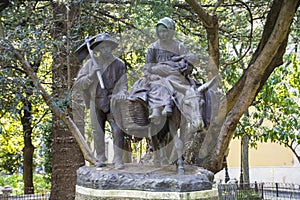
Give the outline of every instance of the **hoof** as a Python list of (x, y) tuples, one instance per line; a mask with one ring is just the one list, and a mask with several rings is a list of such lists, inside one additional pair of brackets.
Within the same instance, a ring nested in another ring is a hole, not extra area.
[(103, 162), (96, 162), (95, 165), (97, 167), (105, 167), (107, 165)]
[(120, 170), (125, 168), (124, 164), (122, 163), (117, 163), (119, 164), (115, 164), (115, 169)]
[(169, 165), (169, 161), (165, 158), (161, 161), (161, 165), (166, 166), (164, 165)]
[(178, 175), (184, 175), (185, 171), (184, 172), (184, 168), (178, 168)]
[(161, 167), (161, 165), (160, 161), (154, 161), (154, 167)]

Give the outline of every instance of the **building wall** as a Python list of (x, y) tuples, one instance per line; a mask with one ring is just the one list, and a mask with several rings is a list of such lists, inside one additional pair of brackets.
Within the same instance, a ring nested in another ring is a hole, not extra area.
[[(249, 163), (250, 167), (265, 166), (294, 166), (295, 163), (293, 153), (287, 148), (283, 146), (276, 143), (258, 143), (257, 148), (250, 148), (249, 151)], [(240, 165), (241, 151), (241, 141), (236, 139), (234, 139), (231, 143), (229, 149), (229, 154), (227, 158), (227, 162), (229, 167), (239, 167)]]
[[(293, 183), (300, 184), (300, 165), (296, 158), (293, 154), (291, 150), (281, 145), (274, 143), (258, 143), (257, 149), (251, 148), (249, 150), (249, 168), (250, 182), (270, 182)], [(234, 139), (231, 143), (229, 149), (229, 154), (227, 158), (228, 168), (229, 175), (231, 179), (235, 179), (239, 180), (240, 175), (240, 171), (241, 149), (240, 140)], [(225, 176), (225, 170), (223, 170), (215, 175), (215, 182), (224, 182)]]

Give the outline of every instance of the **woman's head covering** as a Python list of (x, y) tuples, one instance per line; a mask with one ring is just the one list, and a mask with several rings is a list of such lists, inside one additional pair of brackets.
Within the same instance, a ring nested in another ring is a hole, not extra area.
[(165, 17), (161, 19), (157, 22), (156, 27), (156, 32), (158, 37), (160, 37), (158, 33), (158, 28), (161, 24), (162, 25), (168, 30), (169, 30), (169, 31), (171, 35), (170, 35), (171, 37), (169, 38), (173, 38), (173, 37), (175, 34), (176, 25), (174, 21), (173, 19), (172, 21), (172, 19), (168, 17)]
[(168, 17), (165, 17), (161, 19), (157, 22), (156, 27), (159, 25), (164, 25), (167, 29), (175, 31), (176, 27), (175, 23), (172, 19)]

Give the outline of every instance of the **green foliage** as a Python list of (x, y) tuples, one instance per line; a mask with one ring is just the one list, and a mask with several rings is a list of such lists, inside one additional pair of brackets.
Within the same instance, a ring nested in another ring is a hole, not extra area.
[(36, 167), (44, 167), (45, 173), (48, 175), (44, 178), (46, 178), (50, 179), (50, 176), (52, 172), (51, 160), (52, 158), (51, 146), (52, 144), (52, 136), (51, 132), (52, 124), (50, 118), (48, 120), (43, 123), (39, 123), (37, 127), (36, 126), (36, 131), (40, 133), (39, 136), (39, 142), (38, 144), (39, 148), (36, 155), (34, 162), (36, 163)]
[(274, 73), (271, 77), (267, 82), (262, 90), (262, 93), (258, 97), (258, 101), (262, 103), (256, 105), (259, 110), (260, 116), (272, 124), (268, 126), (262, 126), (259, 136), (262, 141), (265, 141), (269, 139), (273, 142), (277, 142), (283, 144), (290, 145), (294, 142), (300, 144), (299, 136), (300, 134), (300, 117), (299, 106), (300, 108), (299, 99), (300, 99), (299, 86), (300, 81), (299, 74), (299, 69), (300, 63), (295, 53), (288, 56), (287, 61), (288, 65), (283, 65), (276, 69)]
[[(236, 135), (238, 137), (247, 134), (250, 138), (250, 145), (255, 147), (257, 141), (265, 142), (270, 141), (291, 146), (292, 143), (300, 144), (299, 135), (299, 59), (295, 53), (289, 53), (284, 60), (284, 64), (279, 67), (273, 72), (248, 111), (241, 119), (238, 125)], [(270, 6), (272, 2), (262, 1), (249, 1), (246, 5), (232, 1), (232, 6), (229, 7), (225, 4), (219, 7), (217, 11), (220, 21), (220, 34), (221, 68), (224, 88), (227, 92), (237, 82), (246, 69), (255, 48), (259, 43), (262, 31), (263, 25), (267, 12), (265, 12)], [(298, 35), (299, 29), (299, 12), (295, 18), (295, 23), (293, 24), (288, 47), (288, 51), (294, 50), (293, 47), (299, 43)], [(251, 22), (253, 26), (252, 38), (250, 39)], [(247, 6), (251, 10), (251, 14), (247, 9)], [(247, 52), (248, 47), (252, 48)], [(239, 60), (244, 55), (243, 59)]]
[(4, 173), (11, 174), (18, 171), (18, 169), (21, 164), (22, 152), (22, 148), (24, 147), (22, 134), (22, 130), (20, 130), (20, 122), (15, 120), (7, 115), (0, 119), (1, 124), (0, 141), (0, 173)]
[(299, 99), (300, 99), (299, 86), (300, 81), (299, 74), (299, 69), (300, 63), (296, 54), (291, 54), (286, 57), (285, 65), (277, 67), (258, 95), (253, 107), (249, 111), (249, 115), (245, 115), (241, 120), (241, 123), (237, 130), (238, 135), (248, 134), (252, 141), (251, 145), (256, 146), (256, 141), (265, 142), (269, 141), (274, 142), (292, 147), (296, 144), (300, 144), (300, 117), (299, 106), (300, 108)]
[[(0, 176), (0, 187), (9, 186), (13, 189), (13, 194), (22, 194), (24, 193), (24, 189), (23, 178), (22, 174), (15, 174), (11, 175), (4, 175)], [(39, 174), (34, 174), (33, 176), (34, 188), (34, 192), (37, 194), (41, 194), (50, 193), (51, 186), (50, 183), (48, 176), (43, 175)]]
[(220, 33), (220, 71), (223, 78), (224, 90), (227, 91), (235, 84), (247, 68), (247, 63), (249, 63), (252, 55), (259, 42), (262, 35), (264, 21), (266, 18), (266, 10), (268, 10), (272, 2), (267, 1), (248, 1), (247, 4), (235, 1), (227, 1), (225, 5), (219, 7), (217, 11), (219, 19)]
[[(34, 146), (39, 148), (41, 139), (52, 130), (48, 129), (46, 133), (40, 127), (44, 126), (44, 123), (49, 123), (50, 116), (48, 106), (46, 106), (41, 97), (39, 92), (33, 87), (32, 82), (27, 76), (20, 65), (13, 56), (9, 44), (13, 44), (15, 48), (20, 50), (48, 90), (47, 84), (51, 82), (51, 63), (49, 59), (49, 54), (52, 50), (51, 40), (49, 40), (49, 31), (44, 30), (50, 30), (50, 23), (49, 3), (45, 2), (30, 2), (14, 1), (1, 14), (1, 24), (6, 28), (3, 30), (5, 37), (0, 40), (1, 46), (0, 73), (0, 94), (1, 98), (0, 103), (1, 126), (0, 139), (0, 154), (1, 158), (0, 163), (0, 172), (12, 174), (17, 171), (22, 164), (22, 151), (24, 147), (23, 139), (24, 133), (20, 120), (23, 115), (25, 110), (32, 112), (32, 119), (31, 119), (33, 131), (32, 136)], [(37, 168), (42, 162), (36, 151), (34, 156), (36, 159), (34, 164)], [(32, 105), (32, 111), (24, 104), (25, 100), (29, 100)]]
[(11, 186), (9, 187), (13, 188), (13, 192), (19, 194), (23, 193), (24, 184), (23, 183), (23, 179), (22, 175), (16, 174), (12, 175), (4, 175), (0, 176), (0, 186)]
[[(80, 15), (79, 20), (68, 23), (69, 29), (67, 33), (59, 32), (61, 40), (52, 37), (54, 23), (52, 1), (11, 1), (11, 5), (1, 13), (1, 22), (4, 28), (5, 37), (1, 38), (0, 75), (0, 171), (4, 173), (11, 173), (16, 172), (22, 161), (23, 136), (20, 121), (24, 106), (23, 100), (28, 98), (33, 105), (33, 116), (32, 120), (34, 128), (33, 136), (35, 147), (40, 147), (35, 154), (35, 166), (45, 165), (47, 173), (51, 171), (50, 161), (51, 157), (51, 115), (49, 109), (41, 99), (39, 91), (32, 87), (31, 81), (24, 72), (20, 64), (11, 54), (8, 43), (12, 44), (23, 54), (37, 74), (41, 82), (50, 94), (52, 84), (65, 84), (63, 83), (52, 83), (52, 72), (57, 68), (51, 64), (61, 52), (66, 52), (66, 58), (75, 59), (73, 52), (84, 40), (85, 36), (108, 32), (120, 41), (120, 50), (114, 53), (126, 62), (130, 87), (139, 78), (143, 76), (143, 66), (148, 45), (157, 39), (154, 26), (161, 17), (169, 16), (176, 21), (177, 29), (177, 39), (182, 42), (192, 52), (196, 53), (200, 57), (200, 62), (193, 75), (196, 80), (206, 80), (205, 72), (209, 58), (207, 52), (208, 48), (207, 43), (206, 32), (198, 18), (183, 1), (151, 1), (147, 0), (137, 1), (111, 1), (111, 3), (100, 1), (86, 1), (82, 0), (70, 1), (60, 1), (69, 8), (73, 4), (80, 5), (80, 9), (75, 13)], [(300, 143), (299, 128), (299, 61), (295, 54), (287, 57), (285, 63), (290, 63), (277, 68), (263, 88), (253, 105), (253, 110), (243, 117), (237, 130), (237, 135), (249, 134), (254, 146), (256, 141), (272, 141), (286, 144), (295, 141)], [(215, 12), (219, 19), (220, 69), (225, 92), (229, 90), (243, 74), (260, 39), (265, 18), (272, 2), (260, 0), (247, 1), (247, 5), (237, 1), (230, 0), (222, 3)], [(292, 29), (291, 44), (299, 44), (299, 11)], [(65, 111), (70, 104), (69, 92), (65, 92), (64, 98), (57, 99), (56, 104)], [(204, 8), (211, 14), (217, 1), (206, 1), (200, 1)], [(268, 127), (261, 123), (268, 121), (273, 125)], [(254, 29), (250, 38), (252, 24)]]
[(262, 199), (259, 194), (258, 194), (255, 192), (254, 191), (245, 189), (246, 190), (238, 190), (238, 195), (237, 199), (240, 200), (249, 200), (247, 199), (256, 200), (260, 200)]

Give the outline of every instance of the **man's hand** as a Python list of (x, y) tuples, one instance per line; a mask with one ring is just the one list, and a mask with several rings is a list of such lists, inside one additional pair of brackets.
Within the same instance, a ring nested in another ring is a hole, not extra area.
[(115, 93), (114, 98), (118, 100), (123, 100), (127, 99), (127, 95), (125, 93), (121, 92), (121, 93), (116, 94)]
[(160, 76), (155, 74), (151, 74), (150, 77), (150, 81), (153, 81), (161, 79), (160, 78)]
[(101, 69), (95, 69), (91, 70), (91, 71), (88, 76), (89, 76), (89, 79), (93, 79), (91, 80), (96, 79), (97, 79), (97, 72)]

